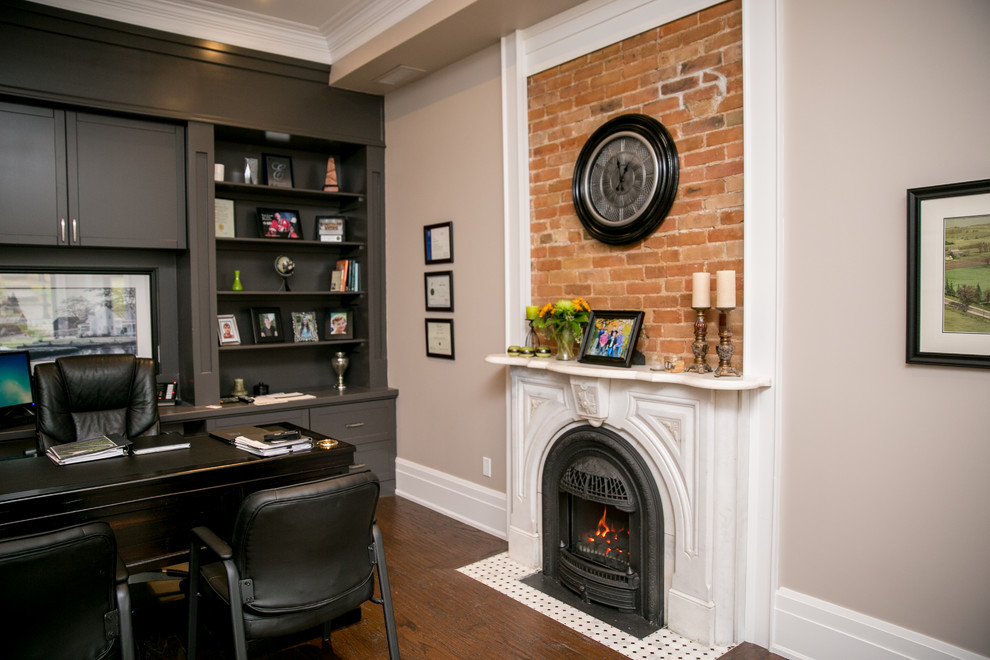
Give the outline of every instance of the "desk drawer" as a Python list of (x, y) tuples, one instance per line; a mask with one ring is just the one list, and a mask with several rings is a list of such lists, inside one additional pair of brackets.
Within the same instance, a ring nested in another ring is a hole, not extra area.
[(310, 428), (314, 431), (349, 443), (355, 446), (354, 462), (365, 465), (377, 475), (381, 483), (383, 496), (394, 493), (395, 485), (396, 429), (394, 399), (337, 406), (327, 406), (310, 409)]

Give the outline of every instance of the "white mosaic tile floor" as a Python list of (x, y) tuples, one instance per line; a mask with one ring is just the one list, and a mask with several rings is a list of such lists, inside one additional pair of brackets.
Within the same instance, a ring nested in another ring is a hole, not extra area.
[(638, 660), (714, 660), (728, 651), (730, 647), (704, 647), (664, 628), (642, 640), (628, 634), (518, 581), (533, 573), (533, 569), (520, 564), (509, 558), (507, 553), (502, 553), (461, 568), (460, 572), (582, 634), (630, 658)]

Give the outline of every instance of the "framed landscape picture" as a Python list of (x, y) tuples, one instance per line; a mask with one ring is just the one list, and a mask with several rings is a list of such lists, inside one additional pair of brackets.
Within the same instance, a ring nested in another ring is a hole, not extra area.
[(259, 237), (268, 238), (303, 239), (299, 218), (299, 212), (295, 210), (266, 208), (257, 208), (259, 223)]
[(911, 189), (907, 191), (908, 241), (907, 324), (906, 363), (990, 368), (990, 179), (959, 183)]

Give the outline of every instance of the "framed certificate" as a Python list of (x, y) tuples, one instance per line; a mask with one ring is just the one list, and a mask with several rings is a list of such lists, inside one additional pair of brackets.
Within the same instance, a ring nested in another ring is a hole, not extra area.
[(426, 264), (453, 263), (452, 222), (429, 225), (424, 227), (424, 247)]
[(453, 319), (426, 318), (425, 322), (426, 334), (426, 351), (427, 357), (434, 357), (454, 360), (454, 348)]
[(453, 312), (453, 271), (443, 271), (424, 274), (426, 311)]

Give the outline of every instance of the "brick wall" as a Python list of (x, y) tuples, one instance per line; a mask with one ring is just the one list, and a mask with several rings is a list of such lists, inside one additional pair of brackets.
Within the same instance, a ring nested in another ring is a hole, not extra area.
[[(731, 269), (737, 272), (737, 304), (742, 307), (743, 223), (743, 145), (741, 0), (731, 0), (534, 75), (528, 81), (530, 161), (532, 304), (540, 305), (562, 298), (584, 297), (593, 310), (644, 310), (645, 316), (638, 347), (649, 360), (674, 353), (690, 364), (695, 313), (690, 309), (692, 272), (711, 272), (714, 302), (715, 271)], [(609, 246), (591, 239), (572, 208), (571, 185), (574, 165), (583, 144), (596, 128), (613, 117), (629, 113), (647, 113), (663, 123), (675, 141), (680, 163), (679, 185), (673, 207), (661, 226), (649, 237), (626, 246)], [(709, 364), (716, 364), (717, 313), (708, 314)], [(734, 340), (742, 340), (741, 308), (731, 316)], [(734, 367), (742, 368), (741, 343), (735, 341)]]

